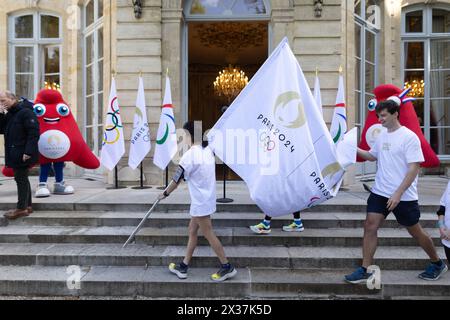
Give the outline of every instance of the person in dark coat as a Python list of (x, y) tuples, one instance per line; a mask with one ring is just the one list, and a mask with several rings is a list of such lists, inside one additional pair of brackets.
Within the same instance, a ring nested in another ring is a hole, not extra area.
[(31, 186), (28, 178), (29, 172), (29, 168), (38, 161), (39, 153), (38, 149), (39, 131), (39, 124), (36, 116), (33, 110), (33, 106), (28, 100), (19, 100), (16, 95), (8, 91), (0, 92), (0, 134), (4, 134), (5, 165), (13, 169), (18, 191), (18, 199), (17, 208), (8, 211), (4, 216), (9, 219), (14, 219), (32, 214)]

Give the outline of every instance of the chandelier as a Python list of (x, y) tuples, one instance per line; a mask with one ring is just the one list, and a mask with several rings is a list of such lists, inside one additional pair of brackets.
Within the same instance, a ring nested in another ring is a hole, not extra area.
[(225, 70), (220, 71), (214, 82), (214, 90), (217, 95), (221, 96), (225, 96), (229, 102), (237, 96), (240, 92), (248, 83), (248, 78), (243, 71), (236, 67), (230, 65), (224, 69)]
[(410, 88), (412, 88), (411, 89), (408, 95), (414, 97), (423, 97), (424, 95), (424, 80), (422, 79), (423, 80), (413, 79), (415, 80), (405, 82), (404, 87), (405, 89)]
[(60, 86), (60, 84), (55, 82), (51, 83), (46, 81), (44, 81), (44, 89), (50, 89), (54, 90), (61, 91)]

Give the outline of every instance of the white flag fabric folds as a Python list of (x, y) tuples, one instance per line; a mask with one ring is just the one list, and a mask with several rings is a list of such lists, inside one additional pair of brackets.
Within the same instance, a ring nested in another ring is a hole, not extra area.
[(153, 163), (161, 169), (164, 170), (177, 152), (177, 140), (175, 122), (171, 94), (170, 78), (166, 75), (166, 82), (165, 93), (162, 106), (159, 126), (157, 134), (154, 158)]
[(323, 112), (321, 94), (320, 83), (318, 75), (317, 74), (315, 78), (314, 89), (314, 98), (318, 108), (323, 118)]
[(341, 166), (345, 169), (351, 165), (356, 163), (357, 149), (357, 129), (358, 128), (354, 127), (346, 133), (341, 141), (336, 145), (337, 149), (338, 162), (339, 162)]
[(128, 165), (133, 169), (136, 169), (151, 149), (150, 132), (147, 120), (144, 88), (143, 81), (142, 77), (139, 77), (139, 83), (133, 124), (133, 128), (132, 135), (130, 141), (130, 148)]
[(344, 173), (338, 161), (335, 146), (301, 69), (285, 38), (274, 51), (231, 105), (217, 122), (208, 135), (210, 146), (218, 157), (223, 161), (245, 181), (249, 189), (251, 197), (264, 213), (273, 217), (287, 214), (319, 204), (336, 195)]
[(332, 137), (334, 142), (337, 143), (342, 140), (344, 136), (347, 131), (347, 122), (346, 113), (345, 96), (343, 76), (339, 75), (339, 81), (338, 90), (336, 100), (330, 131)]
[(123, 127), (120, 114), (119, 101), (118, 103), (115, 81), (113, 76), (111, 83), (111, 87), (107, 112), (104, 128), (100, 162), (104, 166), (109, 170), (113, 170), (125, 152), (125, 147), (123, 131)]

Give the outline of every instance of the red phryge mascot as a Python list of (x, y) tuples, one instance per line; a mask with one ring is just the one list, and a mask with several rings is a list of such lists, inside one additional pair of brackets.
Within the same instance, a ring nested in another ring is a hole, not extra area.
[[(39, 164), (40, 168), (39, 186), (36, 192), (36, 197), (46, 197), (51, 194), (47, 187), (47, 178), (52, 165), (55, 173), (55, 183), (53, 193), (58, 194), (70, 194), (74, 192), (73, 187), (65, 185), (64, 181), (63, 170), (65, 161), (71, 161), (81, 167), (88, 169), (97, 169), (100, 165), (99, 161), (89, 148), (82, 136), (75, 120), (68, 105), (64, 100), (60, 92), (55, 90), (46, 89), (39, 92), (34, 102), (34, 111), (38, 117), (40, 128), (39, 150), (40, 154)], [(8, 168), (2, 172), (8, 176)]]
[[(372, 147), (376, 139), (381, 131), (386, 130), (379, 122), (375, 110), (376, 105), (381, 101), (392, 100), (396, 102), (400, 107), (399, 118), (400, 124), (413, 131), (417, 135), (420, 140), (422, 150), (425, 160), (421, 165), (423, 167), (438, 167), (440, 162), (438, 158), (425, 138), (421, 130), (419, 122), (412, 101), (415, 99), (406, 96), (410, 89), (402, 90), (395, 86), (390, 84), (386, 84), (378, 86), (373, 90), (376, 98), (369, 101), (368, 106), (369, 111), (362, 134), (359, 146), (361, 149), (368, 150)], [(365, 161), (358, 157), (358, 162)]]

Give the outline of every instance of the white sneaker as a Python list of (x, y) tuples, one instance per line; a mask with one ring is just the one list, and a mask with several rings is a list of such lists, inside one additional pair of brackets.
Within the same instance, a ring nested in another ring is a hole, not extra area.
[(303, 223), (297, 224), (294, 222), (293, 221), (290, 225), (284, 226), (283, 227), (283, 231), (290, 232), (300, 232), (304, 231)]
[(267, 226), (262, 222), (256, 225), (249, 226), (249, 227), (254, 233), (259, 234), (269, 234), (271, 231), (270, 225), (268, 226)]
[(35, 196), (35, 197), (39, 198), (48, 197), (50, 196), (50, 192), (48, 188), (47, 187), (47, 183), (39, 183), (38, 188), (36, 191)]
[(74, 188), (71, 186), (66, 186), (64, 181), (62, 181), (62, 182), (54, 184), (54, 188), (53, 193), (55, 194), (59, 194), (63, 195), (72, 194), (74, 193)]

